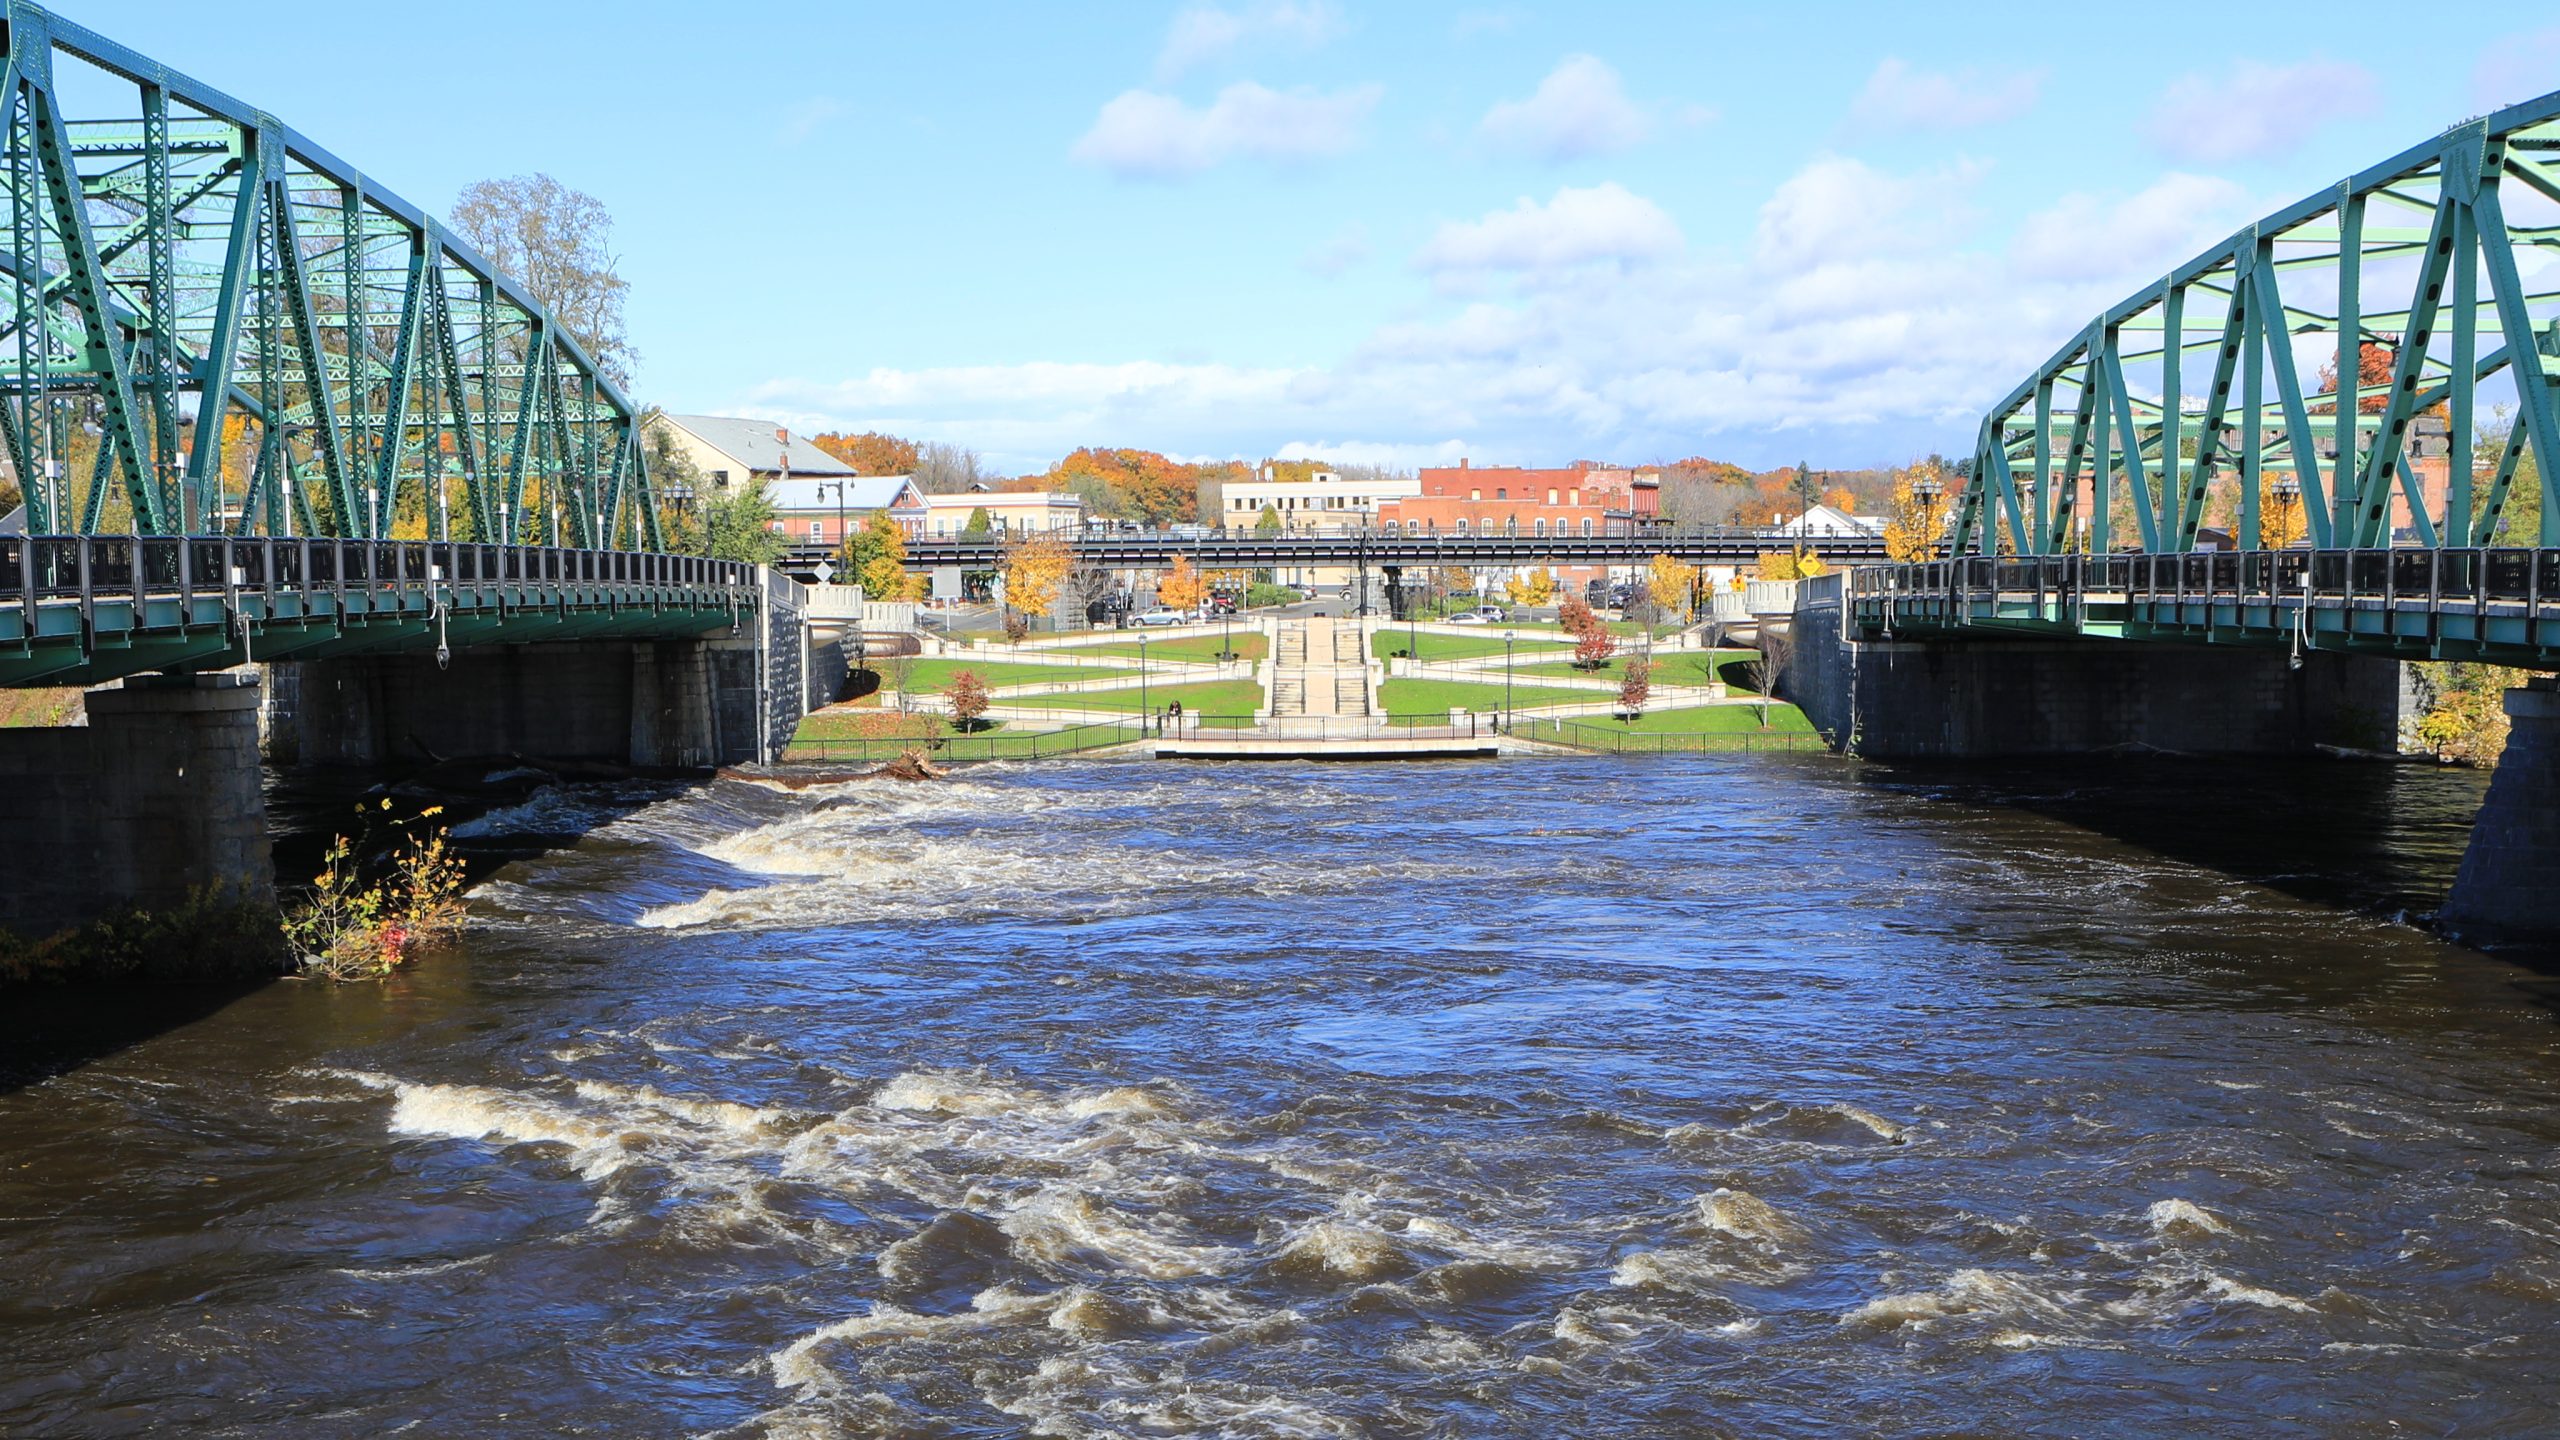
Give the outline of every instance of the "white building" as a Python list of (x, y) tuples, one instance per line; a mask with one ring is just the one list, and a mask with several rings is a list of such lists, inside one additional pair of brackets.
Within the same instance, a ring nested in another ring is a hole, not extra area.
[[(1290, 532), (1334, 532), (1377, 527), (1381, 503), (1418, 496), (1422, 490), (1417, 477), (1379, 478), (1348, 480), (1335, 471), (1316, 471), (1308, 481), (1275, 481), (1267, 465), (1256, 480), (1224, 483), (1217, 522), (1230, 530), (1257, 530), (1267, 509), (1275, 513), (1283, 529)], [(1352, 568), (1340, 566), (1283, 567), (1276, 577), (1283, 584), (1341, 586), (1352, 578)]]
[(987, 512), (992, 532), (998, 536), (1018, 535), (1077, 530), (1083, 523), (1087, 508), (1083, 498), (1073, 493), (1002, 491), (981, 488), (957, 493), (927, 495), (923, 498), (927, 508), (920, 534), (930, 538), (948, 538), (965, 530), (972, 516), (981, 508)]
[(1803, 535), (1809, 538), (1845, 538), (1868, 539), (1878, 537), (1883, 530), (1880, 518), (1855, 516), (1828, 505), (1817, 504), (1801, 515), (1784, 519), (1774, 528), (1782, 533)]

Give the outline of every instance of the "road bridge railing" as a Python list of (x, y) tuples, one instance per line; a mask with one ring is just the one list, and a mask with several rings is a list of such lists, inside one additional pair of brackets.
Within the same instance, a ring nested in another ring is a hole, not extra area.
[(401, 646), (433, 623), (441, 628), (431, 643), (460, 644), (615, 634), (679, 636), (738, 621), (761, 608), (755, 566), (690, 556), (448, 541), (384, 541), (319, 538), (104, 536), (0, 536), (0, 683), (92, 683), (146, 670), (289, 658), (321, 644), (340, 651)]
[(2357, 650), (2411, 659), (2456, 658), (2543, 668), (2560, 658), (2560, 549), (2401, 547), (1965, 558), (1854, 570), (1850, 582), (1851, 621), (1871, 638), (1942, 631), (2009, 630), (2135, 639), (2284, 644)]

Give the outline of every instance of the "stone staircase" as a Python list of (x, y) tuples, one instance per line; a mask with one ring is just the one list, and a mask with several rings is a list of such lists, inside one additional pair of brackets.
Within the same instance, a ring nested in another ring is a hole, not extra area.
[(1274, 647), (1273, 714), (1277, 718), (1363, 716), (1369, 713), (1369, 689), (1363, 629), (1355, 622), (1344, 627), (1328, 617), (1283, 621)]

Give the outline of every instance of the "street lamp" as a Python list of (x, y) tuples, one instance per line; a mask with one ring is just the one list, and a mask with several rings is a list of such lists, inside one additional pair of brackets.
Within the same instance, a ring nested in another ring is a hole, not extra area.
[(2278, 518), (2277, 533), (2279, 538), (2277, 548), (2290, 545), (2290, 513), (2299, 502), (2303, 487), (2297, 477), (2289, 474), (2273, 481), (2271, 487), (2276, 504)]
[(1138, 640), (1141, 676), (1141, 736), (1145, 734), (1152, 712), (1148, 686), (1149, 671), (1147, 654), (1149, 638), (1143, 631)]
[(1505, 701), (1503, 709), (1503, 729), (1507, 732), (1512, 726), (1513, 672), (1513, 655), (1517, 634), (1516, 629), (1504, 631), (1505, 649)]
[(1925, 533), (1929, 543), (1929, 554), (1935, 554), (1941, 522), (1937, 503), (1944, 490), (1943, 484), (1932, 474), (1915, 479), (1912, 485), (1912, 492), (1926, 521)]

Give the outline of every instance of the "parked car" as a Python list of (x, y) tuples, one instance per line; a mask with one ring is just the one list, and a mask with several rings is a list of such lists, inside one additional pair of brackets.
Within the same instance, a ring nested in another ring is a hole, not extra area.
[(1488, 623), (1482, 615), (1475, 611), (1463, 611), (1448, 617), (1447, 623), (1455, 625), (1480, 625)]
[(1185, 612), (1162, 608), (1158, 608), (1141, 613), (1134, 617), (1134, 622), (1140, 626), (1155, 627), (1171, 626), (1190, 623), (1193, 617)]
[(1508, 621), (1511, 617), (1509, 612), (1500, 607), (1491, 605), (1481, 605), (1473, 612), (1485, 623), (1500, 623)]

